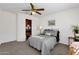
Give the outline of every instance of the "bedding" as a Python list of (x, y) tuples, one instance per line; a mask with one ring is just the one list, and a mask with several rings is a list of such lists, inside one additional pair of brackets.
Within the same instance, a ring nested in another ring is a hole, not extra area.
[(45, 40), (42, 45), (42, 47), (41, 54), (44, 55), (50, 55), (51, 53), (50, 54), (51, 50), (51, 48), (52, 50), (57, 43), (56, 41), (56, 37), (48, 37), (46, 38), (45, 39)]
[[(54, 46), (57, 42), (56, 42), (56, 37), (53, 37), (51, 36), (50, 38), (49, 36), (39, 36), (39, 37), (34, 36), (34, 37), (30, 37), (28, 40), (29, 40), (30, 47), (31, 46), (39, 50), (41, 50), (41, 53), (42, 55), (47, 55), (50, 54), (50, 51)], [(41, 38), (40, 38), (41, 37)]]
[(33, 36), (29, 38), (28, 41), (30, 45), (31, 46), (39, 50), (41, 50), (43, 41), (44, 41), (44, 37), (40, 38), (40, 35), (39, 37)]
[[(39, 50), (41, 50), (41, 54), (44, 55), (50, 55), (50, 50), (54, 48), (54, 46), (57, 44), (58, 40), (57, 42), (57, 37), (52, 35), (38, 35), (36, 36), (32, 36), (28, 39), (29, 43), (29, 45)], [(51, 33), (50, 30), (49, 32)], [(45, 31), (46, 31), (46, 30), (45, 29)]]

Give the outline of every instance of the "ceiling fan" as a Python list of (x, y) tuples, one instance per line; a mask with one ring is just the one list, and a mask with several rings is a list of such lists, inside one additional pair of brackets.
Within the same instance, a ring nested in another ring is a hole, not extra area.
[(44, 11), (44, 8), (35, 8), (35, 6), (31, 3), (30, 2), (31, 10), (22, 9), (24, 10), (21, 11), (31, 11), (31, 15), (35, 14), (36, 13), (40, 15), (42, 14), (38, 11)]

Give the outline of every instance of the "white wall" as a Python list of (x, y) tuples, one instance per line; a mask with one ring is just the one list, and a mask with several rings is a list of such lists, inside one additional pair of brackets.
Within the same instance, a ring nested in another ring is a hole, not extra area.
[[(60, 43), (68, 44), (68, 36), (72, 34), (71, 26), (74, 24), (79, 24), (79, 8), (77, 8), (73, 9), (67, 10), (54, 14), (43, 17), (37, 17), (29, 15), (24, 14), (22, 13), (18, 13), (16, 18), (16, 14), (14, 13), (1, 10), (0, 11), (0, 42), (2, 43), (16, 40), (17, 37), (17, 42), (18, 41), (25, 41), (25, 19), (29, 19), (32, 20), (32, 35), (37, 35), (39, 32), (38, 28), (40, 25), (44, 27), (42, 28), (56, 28), (59, 29), (60, 33)], [(48, 20), (51, 20), (54, 19), (56, 20), (56, 25), (55, 26), (51, 26), (49, 27), (48, 24)], [(17, 32), (16, 30), (17, 28)], [(17, 33), (17, 36), (16, 35)]]
[(2, 43), (16, 40), (16, 14), (9, 12), (1, 10), (0, 11), (0, 43)]
[(17, 26), (17, 41), (25, 41), (26, 36), (25, 35), (25, 19), (28, 19), (32, 20), (32, 35), (34, 35), (38, 34), (38, 32), (37, 28), (39, 24), (39, 22), (38, 18), (33, 16), (24, 14), (22, 13), (18, 13), (17, 16), (17, 23), (18, 21)]
[[(40, 19), (42, 19), (41, 23), (41, 27), (42, 26), (45, 28), (55, 28), (59, 29), (60, 33), (60, 43), (68, 44), (68, 36), (72, 35), (72, 31), (71, 26), (74, 24), (79, 24), (79, 8), (74, 8), (76, 9), (65, 10), (61, 12), (47, 16), (46, 16), (42, 18)], [(56, 21), (56, 25), (54, 26), (48, 26), (48, 20), (52, 20), (55, 19)]]

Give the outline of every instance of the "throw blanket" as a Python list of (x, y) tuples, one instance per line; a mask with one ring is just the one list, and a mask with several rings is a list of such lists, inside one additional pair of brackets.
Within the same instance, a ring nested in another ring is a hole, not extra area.
[(41, 54), (44, 55), (50, 55), (51, 49), (53, 49), (56, 44), (57, 44), (56, 39), (55, 37), (51, 38), (45, 38), (47, 39), (43, 42), (42, 46), (42, 50)]
[(32, 36), (34, 37), (30, 37), (28, 40), (30, 45), (31, 46), (39, 50), (41, 50), (41, 54), (44, 55), (49, 55), (50, 54), (50, 50), (54, 47), (57, 42), (56, 41), (56, 37), (50, 36)]

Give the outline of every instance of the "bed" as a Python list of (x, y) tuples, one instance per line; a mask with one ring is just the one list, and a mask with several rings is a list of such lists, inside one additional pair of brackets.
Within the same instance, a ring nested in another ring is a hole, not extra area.
[(42, 34), (36, 36), (32, 36), (28, 39), (29, 45), (33, 47), (33, 48), (37, 48), (35, 49), (40, 50), (42, 55), (50, 55), (51, 48), (52, 49), (53, 49), (55, 45), (59, 42), (59, 31), (58, 30), (46, 29), (45, 29)]

